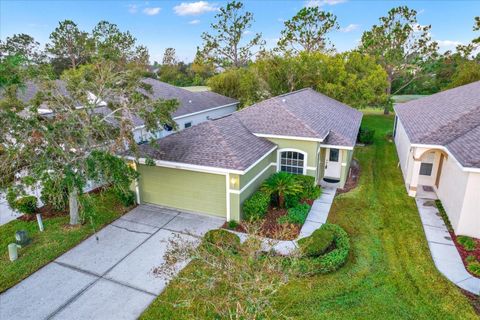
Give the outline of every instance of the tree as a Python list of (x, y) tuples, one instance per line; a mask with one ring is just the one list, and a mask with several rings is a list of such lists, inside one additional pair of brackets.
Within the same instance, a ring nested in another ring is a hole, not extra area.
[(167, 65), (172, 66), (177, 64), (176, 53), (174, 48), (166, 48), (163, 56), (162, 65)]
[[(45, 81), (41, 83), (41, 93), (30, 103), (30, 107), (20, 114), (14, 103), (6, 103), (0, 110), (0, 146), (3, 151), (0, 155), (0, 177), (17, 177), (16, 181), (3, 181), (4, 187), (16, 188), (19, 195), (26, 186), (39, 185), (50, 194), (49, 200), (61, 202), (67, 195), (70, 209), (70, 222), (73, 226), (79, 222), (79, 210), (88, 210), (88, 197), (81, 196), (86, 182), (93, 179), (112, 184), (113, 188), (121, 194), (127, 194), (131, 180), (136, 177), (135, 173), (117, 154), (124, 151), (127, 144), (135, 153), (136, 149), (132, 130), (135, 126), (135, 116), (144, 119), (148, 131), (155, 132), (165, 124), (176, 127), (171, 115), (178, 105), (176, 100), (151, 100), (146, 96), (138, 92), (138, 88), (151, 89), (141, 81), (143, 70), (136, 68), (126, 68), (112, 61), (99, 59), (94, 62), (66, 71), (62, 77), (63, 82), (55, 81)], [(53, 117), (45, 117), (37, 114), (40, 103), (52, 110)], [(108, 106), (99, 107), (102, 101), (108, 101)]]
[(139, 54), (143, 55), (145, 50), (141, 48), (135, 47), (136, 42), (136, 38), (131, 35), (129, 31), (121, 32), (117, 25), (106, 21), (100, 21), (94, 28), (92, 31), (92, 40), (94, 44), (95, 52), (95, 56), (105, 59), (115, 61), (122, 64), (126, 64), (130, 61), (138, 60)]
[(446, 88), (455, 88), (455, 87), (471, 83), (480, 80), (480, 63), (476, 61), (468, 60), (461, 64), (453, 75), (450, 83)]
[(269, 178), (261, 185), (261, 191), (271, 195), (275, 195), (279, 208), (285, 208), (285, 197), (298, 194), (301, 192), (302, 188), (296, 179), (294, 175), (289, 173), (283, 172), (278, 172)]
[(34, 38), (29, 35), (25, 34), (15, 34), (11, 37), (7, 37), (5, 42), (0, 41), (0, 57), (13, 56), (22, 56), (25, 63), (40, 63), (44, 61), (46, 57), (44, 53), (40, 48), (40, 44)]
[(253, 20), (253, 14), (250, 12), (244, 12), (242, 2), (233, 1), (228, 3), (225, 7), (220, 8), (220, 13), (215, 15), (216, 22), (211, 24), (213, 34), (205, 32), (201, 35), (203, 42), (203, 53), (223, 68), (230, 67), (238, 67), (245, 66), (257, 52), (261, 50), (265, 44), (265, 41), (261, 39), (261, 34), (257, 33), (252, 36), (249, 41), (245, 41), (246, 32), (251, 28)]
[(310, 52), (325, 52), (328, 41), (326, 34), (335, 29), (340, 28), (337, 22), (337, 18), (334, 14), (320, 10), (318, 6), (313, 7), (304, 7), (291, 19), (284, 22), (284, 28), (281, 32), (281, 37), (277, 44), (279, 50), (286, 52), (291, 51), (298, 53), (303, 51)]
[[(361, 39), (360, 50), (362, 53), (372, 55), (386, 71), (388, 81), (387, 94), (392, 95), (392, 83), (400, 77), (404, 77), (406, 80), (404, 84), (397, 89), (397, 92), (407, 86), (421, 75), (421, 71), (426, 61), (432, 56), (436, 54), (438, 47), (437, 43), (431, 40), (430, 32), (431, 26), (423, 26), (417, 23), (417, 12), (405, 6), (402, 6), (391, 9), (386, 17), (380, 17), (380, 25), (374, 25), (370, 31), (364, 32)], [(384, 111), (388, 114), (388, 108)]]
[(47, 51), (53, 55), (54, 60), (57, 64), (57, 72), (61, 73), (65, 67), (73, 68), (74, 69), (81, 64), (86, 63), (91, 55), (91, 44), (89, 40), (88, 33), (80, 30), (74, 22), (70, 20), (66, 20), (59, 22), (59, 26), (50, 34), (50, 39), (51, 43), (47, 44)]

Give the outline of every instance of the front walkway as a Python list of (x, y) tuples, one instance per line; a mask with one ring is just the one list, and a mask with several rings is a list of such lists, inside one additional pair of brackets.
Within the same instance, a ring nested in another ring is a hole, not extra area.
[[(0, 295), (0, 318), (12, 320), (19, 319), (136, 319), (153, 300), (166, 286), (168, 279), (155, 277), (151, 270), (164, 262), (163, 257), (168, 245), (168, 240), (174, 236), (195, 240), (209, 230), (218, 228), (224, 223), (223, 219), (187, 213), (153, 206), (141, 205), (103, 229), (7, 291)], [(181, 264), (177, 270), (181, 270), (185, 264)]]
[(480, 279), (473, 276), (466, 270), (459, 253), (437, 208), (432, 205), (432, 200), (420, 198), (416, 198), (416, 202), (432, 257), (437, 268), (445, 277), (461, 288), (477, 295), (480, 295)]

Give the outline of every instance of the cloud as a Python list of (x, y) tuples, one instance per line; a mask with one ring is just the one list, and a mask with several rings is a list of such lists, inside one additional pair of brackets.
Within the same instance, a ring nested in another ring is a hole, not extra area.
[(200, 15), (204, 13), (215, 11), (219, 10), (218, 9), (215, 5), (211, 4), (206, 1), (199, 1), (195, 2), (190, 2), (188, 3), (184, 2), (179, 5), (178, 5), (173, 8), (175, 13), (180, 16), (193, 15)]
[(192, 20), (187, 23), (194, 25), (201, 23), (200, 22), (200, 20), (196, 19)]
[(306, 7), (321, 7), (327, 5), (331, 5), (331, 6), (346, 2), (348, 0), (307, 0), (305, 4)]
[(242, 33), (245, 35), (251, 34), (253, 32), (249, 30), (246, 30)]
[(138, 10), (138, 6), (135, 4), (129, 4), (128, 7), (128, 11), (133, 14), (135, 14)]
[(436, 41), (441, 49), (450, 49), (454, 48), (459, 45), (462, 45), (463, 43), (459, 41), (451, 40), (436, 40)]
[(148, 7), (143, 9), (143, 13), (147, 15), (152, 16), (157, 15), (161, 10), (161, 8), (159, 7)]
[(343, 28), (340, 28), (340, 32), (342, 32), (346, 33), (351, 32), (356, 30), (361, 26), (358, 24), (349, 24), (349, 25)]

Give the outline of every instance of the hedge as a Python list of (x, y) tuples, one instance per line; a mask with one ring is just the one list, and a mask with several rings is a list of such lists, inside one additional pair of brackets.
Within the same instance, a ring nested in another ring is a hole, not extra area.
[(267, 212), (270, 202), (270, 195), (264, 193), (259, 191), (257, 191), (248, 199), (244, 201), (242, 207), (243, 215), (243, 219), (249, 221), (253, 221), (258, 220), (264, 218)]
[(337, 270), (346, 263), (350, 249), (350, 243), (348, 234), (338, 225), (326, 223), (318, 229), (309, 237), (307, 239), (311, 237), (315, 237), (315, 233), (325, 232), (319, 230), (324, 230), (331, 231), (334, 235), (333, 245), (334, 249), (319, 257), (309, 257), (305, 256), (301, 258), (298, 265), (300, 274), (305, 276), (308, 275), (323, 274), (332, 272)]
[(223, 229), (214, 229), (216, 230), (211, 230), (206, 233), (203, 238), (202, 245), (209, 250), (219, 251), (223, 250), (227, 250), (233, 253), (237, 253), (240, 247), (240, 238), (235, 234)]
[(22, 213), (27, 214), (33, 214), (36, 212), (37, 208), (37, 198), (34, 196), (25, 196), (15, 200), (15, 202), (14, 209), (15, 209)]
[(287, 212), (287, 215), (280, 217), (278, 220), (279, 223), (284, 224), (282, 223), (302, 224), (304, 223), (307, 217), (311, 207), (308, 204), (304, 203), (302, 204), (298, 204), (294, 207), (293, 208), (289, 208)]
[(309, 237), (301, 239), (298, 242), (302, 254), (308, 257), (318, 257), (324, 254), (332, 245), (334, 241), (335, 235), (333, 231), (323, 228), (318, 229)]

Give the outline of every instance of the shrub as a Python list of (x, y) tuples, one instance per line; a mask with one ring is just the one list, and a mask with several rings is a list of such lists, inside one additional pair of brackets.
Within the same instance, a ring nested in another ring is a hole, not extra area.
[(229, 221), (228, 221), (227, 225), (228, 229), (236, 229), (239, 224), (236, 220), (231, 220)]
[(463, 246), (465, 250), (470, 251), (472, 251), (476, 249), (476, 243), (474, 239), (466, 236), (460, 236), (456, 238), (458, 242), (459, 243)]
[(295, 178), (301, 186), (302, 190), (299, 195), (300, 199), (306, 199), (313, 200), (317, 199), (320, 195), (321, 191), (320, 187), (316, 186), (315, 183), (315, 178), (311, 176), (303, 175), (296, 175)]
[(358, 136), (357, 140), (361, 143), (363, 143), (367, 145), (373, 143), (374, 139), (375, 130), (369, 129), (370, 128), (361, 127), (359, 130)]
[(37, 208), (37, 198), (34, 196), (25, 196), (15, 200), (15, 209), (22, 213), (27, 214), (33, 214), (36, 212)]
[(223, 229), (217, 229), (215, 230), (211, 230), (206, 233), (203, 239), (202, 244), (207, 248), (211, 250), (227, 250), (233, 253), (237, 253), (240, 247), (240, 238), (235, 234)]
[(130, 190), (122, 191), (124, 190), (119, 190), (115, 192), (117, 199), (121, 202), (123, 206), (128, 207), (134, 205), (136, 200), (136, 196), (134, 192)]
[(300, 203), (301, 198), (299, 194), (294, 194), (296, 195), (291, 195), (285, 196), (285, 207), (288, 208), (292, 208), (296, 206)]
[(330, 230), (319, 228), (309, 237), (301, 239), (298, 241), (301, 251), (304, 256), (311, 257), (318, 257), (322, 255), (331, 247), (334, 240), (334, 232)]
[(243, 202), (242, 208), (243, 214), (243, 218), (248, 221), (255, 221), (264, 218), (267, 212), (270, 202), (270, 195), (262, 192), (257, 191), (248, 199)]
[[(298, 264), (298, 270), (301, 275), (311, 275), (329, 273), (337, 270), (345, 264), (347, 260), (350, 248), (350, 243), (348, 234), (338, 225), (326, 223), (314, 232), (324, 232), (318, 230), (326, 230), (330, 231), (334, 234), (333, 249), (324, 255), (317, 257), (306, 257), (300, 260)], [(305, 239), (307, 239), (315, 235), (310, 236)], [(305, 242), (309, 240), (301, 240)]]
[(302, 187), (298, 182), (295, 175), (289, 173), (283, 172), (278, 172), (269, 177), (262, 185), (261, 190), (267, 194), (276, 196), (276, 198), (278, 201), (277, 205), (281, 208), (284, 208), (285, 204), (285, 197), (292, 195), (297, 195), (302, 192)]
[(476, 257), (472, 255), (468, 255), (470, 256), (467, 256), (465, 260), (466, 260), (467, 263), (473, 262), (477, 261)]
[(302, 224), (305, 222), (306, 218), (307, 217), (310, 210), (310, 206), (308, 204), (304, 203), (305, 204), (297, 204), (295, 207), (288, 209), (287, 215), (280, 217), (278, 221), (279, 223), (284, 224), (282, 223)]
[(480, 263), (479, 261), (476, 261), (468, 263), (467, 267), (470, 272), (476, 276), (479, 276), (480, 278)]

